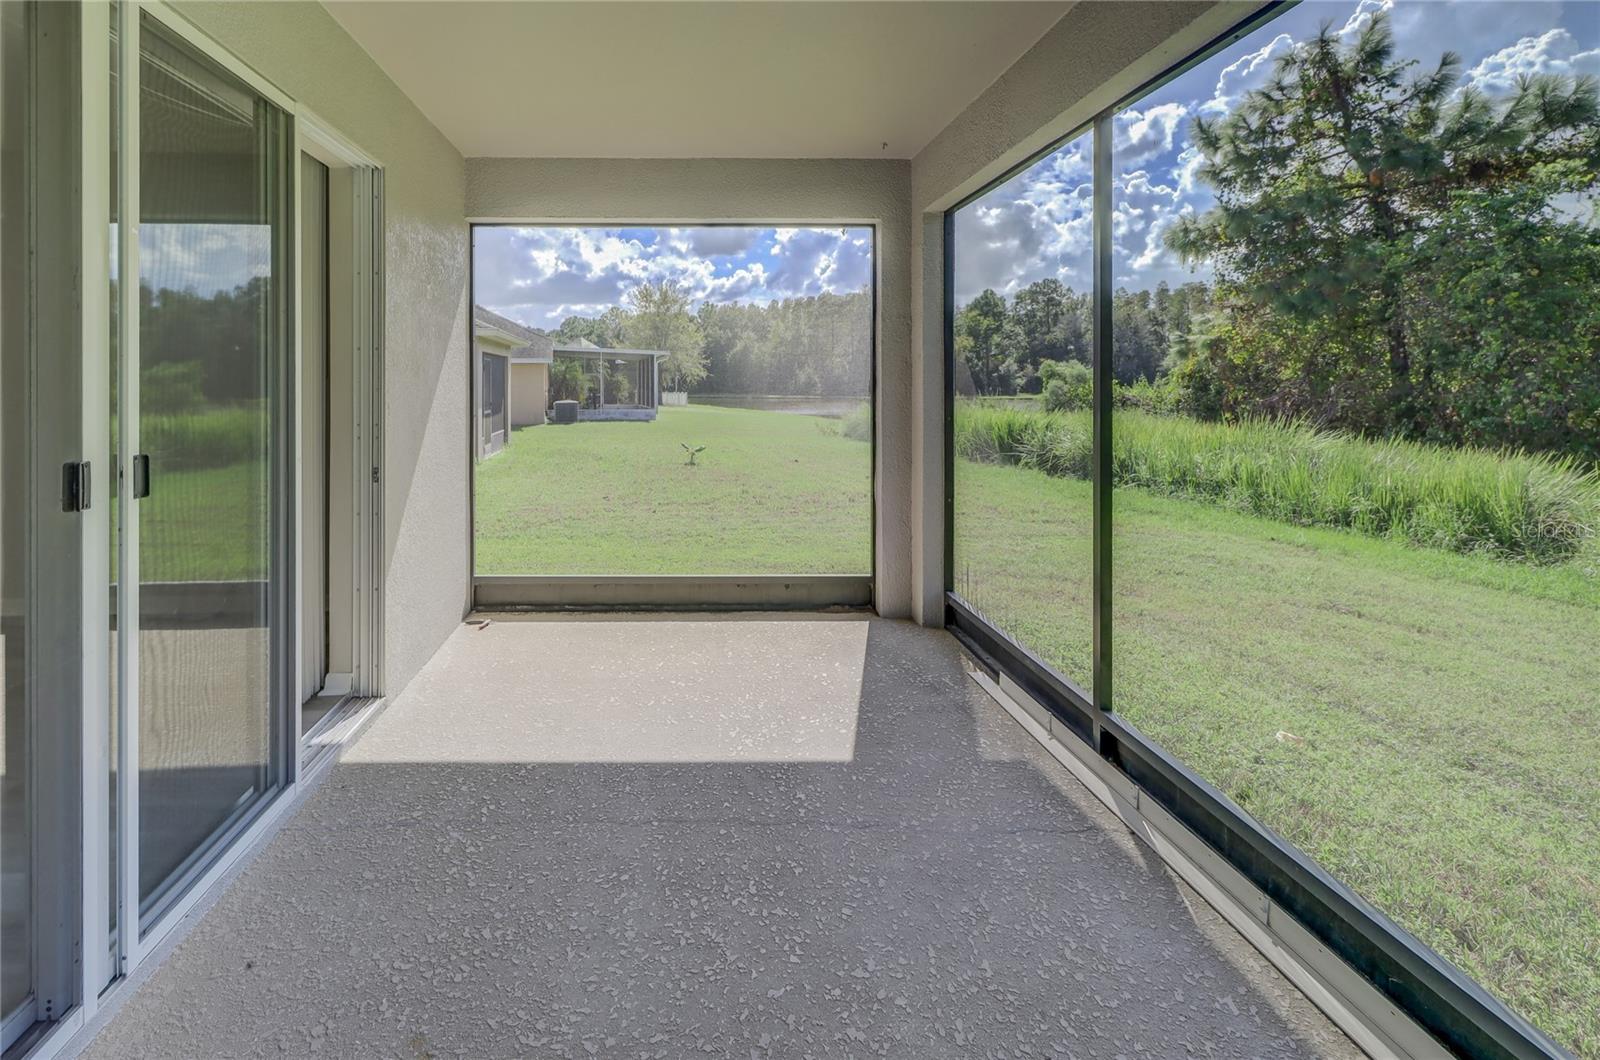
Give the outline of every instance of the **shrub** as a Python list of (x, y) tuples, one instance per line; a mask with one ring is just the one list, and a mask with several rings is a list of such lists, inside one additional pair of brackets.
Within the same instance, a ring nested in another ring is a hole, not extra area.
[(839, 431), (842, 436), (857, 441), (868, 442), (872, 441), (872, 420), (870, 403), (863, 402), (854, 408), (839, 421)]
[(1039, 367), (1038, 376), (1041, 381), (1045, 410), (1050, 411), (1061, 411), (1090, 408), (1092, 401), (1092, 373), (1088, 365), (1077, 361), (1043, 361)]
[[(1087, 410), (1092, 407), (1093, 379), (1090, 367), (1079, 361), (1043, 361), (1039, 367), (1039, 378), (1043, 384), (1042, 390), (1046, 412)], [(1154, 414), (1171, 415), (1180, 413), (1185, 408), (1185, 393), (1172, 379), (1165, 378), (1157, 382), (1140, 378), (1131, 383), (1112, 382), (1115, 407), (1134, 409)]]
[(585, 371), (582, 361), (572, 358), (555, 359), (549, 370), (549, 401), (568, 400), (583, 402), (590, 390), (592, 377)]
[(1183, 410), (1184, 394), (1169, 376), (1155, 382), (1142, 377), (1129, 384), (1115, 384), (1113, 393), (1116, 409), (1132, 409), (1156, 415), (1177, 415)]
[[(1117, 412), (1112, 456), (1114, 485), (1138, 487), (1162, 495), (1206, 502), (1299, 525), (1332, 527), (1460, 552), (1483, 552), (1535, 562), (1561, 561), (1595, 545), (1600, 525), (1600, 474), (1563, 457), (1449, 448), (1404, 441), (1370, 441), (1301, 424), (1259, 419), (1223, 424), (1131, 411)], [(1092, 451), (1091, 418), (1087, 412), (1034, 412), (959, 406), (955, 426), (956, 453), (968, 459), (1029, 467), (1053, 476), (1088, 478)]]

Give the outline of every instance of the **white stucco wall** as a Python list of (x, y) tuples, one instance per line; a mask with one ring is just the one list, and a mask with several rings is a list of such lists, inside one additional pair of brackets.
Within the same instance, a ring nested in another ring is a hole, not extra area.
[(910, 164), (904, 160), (626, 159), (474, 159), (467, 161), (467, 216), (474, 221), (526, 220), (621, 223), (720, 221), (775, 222), (871, 222), (877, 226), (878, 314), (876, 492), (878, 537), (875, 554), (877, 607), (883, 615), (901, 617), (911, 614), (911, 436)]
[(944, 487), (943, 211), (1053, 143), (1248, 16), (1261, 3), (1205, 0), (1125, 0), (1119, 3), (1077, 3), (1027, 52), (913, 158), (911, 168), (913, 223), (909, 256), (911, 295), (911, 426), (906, 437), (911, 453), (910, 489), (912, 606), (914, 617), (928, 625), (943, 624)]
[(468, 534), (467, 231), (464, 220), (465, 163), (459, 153), (318, 3), (181, 2), (174, 7), (201, 29), (385, 166), (386, 363), (384, 472), (386, 505), (385, 691), (392, 694), (404, 686), (460, 621), (468, 605)]

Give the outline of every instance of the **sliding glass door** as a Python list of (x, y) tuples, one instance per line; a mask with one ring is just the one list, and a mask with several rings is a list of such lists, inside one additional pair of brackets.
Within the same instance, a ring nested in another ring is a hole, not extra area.
[(138, 617), (121, 628), (121, 732), (125, 767), (123, 824), (137, 836), (124, 842), (124, 914), (135, 894), (142, 930), (176, 900), (283, 779), (290, 628), (288, 357), (289, 120), (285, 113), (146, 11), (139, 13), (137, 96), (128, 85), (124, 146), (137, 144), (137, 171), (123, 167), (123, 203), (137, 205), (138, 239), (122, 246), (121, 276), (138, 275), (138, 288), (119, 292), (122, 360), (116, 413), (121, 434), (121, 615)]
[(82, 3), (0, 3), (0, 678), (0, 1051), (28, 1051), (75, 1015), (92, 1016), (104, 989), (140, 962), (293, 775), (295, 620), (293, 335), (294, 127), (285, 98), (228, 59), (167, 9), (86, 0)]

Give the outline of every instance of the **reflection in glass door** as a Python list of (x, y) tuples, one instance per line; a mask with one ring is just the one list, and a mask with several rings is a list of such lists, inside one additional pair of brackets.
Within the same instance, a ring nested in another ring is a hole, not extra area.
[(180, 895), (282, 779), (288, 586), (286, 468), (286, 358), (287, 116), (146, 12), (140, 15), (138, 122), (137, 357), (129, 359), (126, 333), (121, 408), (139, 410), (122, 437), (127, 568), (137, 571), (137, 617), (136, 679), (123, 697), (136, 696), (137, 826), (139, 912), (145, 928)]

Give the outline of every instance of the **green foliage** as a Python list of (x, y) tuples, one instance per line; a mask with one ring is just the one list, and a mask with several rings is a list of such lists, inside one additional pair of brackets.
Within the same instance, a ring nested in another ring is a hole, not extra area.
[(267, 416), (259, 406), (242, 406), (208, 408), (179, 413), (141, 415), (139, 424), (141, 448), (150, 455), (156, 473), (182, 469), (220, 468), (264, 457), (267, 450)]
[(1088, 365), (1077, 361), (1047, 361), (1040, 364), (1039, 372), (1045, 408), (1049, 411), (1077, 410), (1091, 408), (1093, 389), (1092, 373)]
[[(1396, 60), (1387, 15), (1377, 14), (1348, 45), (1331, 28), (1283, 55), (1271, 80), (1219, 120), (1196, 119), (1191, 138), (1205, 159), (1197, 174), (1216, 191), (1217, 205), (1203, 216), (1179, 219), (1165, 238), (1186, 260), (1213, 263), (1227, 312), (1200, 382), (1222, 388), (1201, 393), (1196, 402), (1234, 414), (1287, 415), (1356, 431), (1469, 444), (1530, 445), (1594, 459), (1593, 422), (1600, 413), (1595, 387), (1545, 389), (1600, 373), (1600, 345), (1593, 312), (1570, 312), (1581, 302), (1592, 302), (1600, 230), (1557, 207), (1600, 189), (1600, 95), (1593, 77), (1531, 76), (1502, 101), (1460, 84), (1460, 58), (1448, 52), (1431, 71)], [(1495, 291), (1503, 277), (1513, 289)]]
[(621, 369), (609, 362), (598, 362), (604, 376), (605, 398), (608, 403), (628, 404), (634, 401), (635, 385), (631, 368)]
[(550, 389), (550, 401), (571, 400), (581, 403), (586, 399), (592, 384), (591, 376), (585, 369), (583, 361), (567, 357), (554, 359), (549, 369)]
[[(683, 389), (693, 385), (696, 392), (718, 394), (856, 396), (870, 389), (873, 342), (873, 300), (869, 290), (780, 300), (766, 304), (702, 303), (692, 316), (688, 313), (689, 301), (682, 289), (664, 294), (658, 284), (629, 295), (630, 308), (612, 307), (599, 317), (566, 317), (555, 336), (562, 342), (588, 341), (597, 346), (666, 349), (674, 354), (661, 367), (663, 389)], [(582, 401), (592, 381), (568, 387), (566, 396)], [(560, 388), (552, 375), (552, 394)]]
[(626, 344), (625, 329), (628, 314), (620, 307), (612, 306), (598, 317), (567, 316), (553, 336), (561, 343), (570, 345), (584, 340), (602, 348), (623, 348)]
[(784, 395), (855, 396), (866, 393), (870, 386), (873, 329), (871, 293), (865, 290), (841, 294), (824, 294), (760, 304), (702, 304), (696, 316), (706, 340), (704, 349), (708, 371), (699, 389), (705, 393)]
[(665, 351), (670, 355), (661, 360), (659, 371), (662, 389), (682, 392), (705, 377), (707, 370), (704, 352), (705, 339), (698, 322), (689, 311), (691, 300), (686, 290), (679, 284), (664, 280), (654, 283), (642, 283), (629, 292), (627, 299), (629, 311), (622, 325), (625, 341), (631, 348)]
[[(1571, 459), (1442, 447), (1403, 441), (1370, 441), (1297, 423), (1257, 419), (1225, 424), (1128, 411), (1115, 416), (1113, 484), (1214, 504), (1298, 525), (1331, 527), (1460, 552), (1484, 552), (1519, 560), (1554, 563), (1595, 548), (1600, 526), (1600, 473), (1579, 468)], [(954, 419), (956, 452), (967, 459), (1029, 467), (1057, 477), (1088, 478), (1093, 454), (1089, 414), (1032, 412), (963, 404)]]
[[(1040, 367), (1044, 408), (1048, 411), (1080, 411), (1092, 409), (1093, 397), (1092, 373), (1088, 366), (1078, 362), (1044, 362)], [(1171, 376), (1153, 380), (1140, 377), (1127, 385), (1113, 379), (1112, 392), (1114, 407), (1120, 409), (1132, 409), (1156, 415), (1171, 415), (1187, 411), (1187, 396)]]
[(187, 389), (197, 371), (204, 401), (216, 404), (266, 397), (270, 374), (262, 343), (262, 323), (272, 303), (273, 279), (259, 276), (231, 290), (202, 295), (190, 290), (140, 288), (140, 355), (145, 378), (165, 364), (191, 364), (195, 368), (171, 370), (176, 374), (164, 378)]
[[(1088, 365), (1093, 353), (1090, 297), (1048, 277), (1020, 289), (1010, 303), (995, 291), (987, 289), (958, 311), (954, 324), (959, 393), (992, 396), (1045, 391), (1051, 364), (1076, 363)], [(1162, 282), (1153, 290), (1113, 292), (1112, 371), (1117, 382), (1128, 385), (1157, 379), (1195, 345), (1195, 332), (1205, 323), (1212, 309), (1212, 291), (1206, 283), (1191, 282), (1174, 289)], [(1073, 400), (1058, 391), (1058, 399)]]
[(1430, 412), (1424, 422), (1426, 435), (1434, 440), (1480, 445), (1505, 445), (1570, 454), (1600, 466), (1600, 238), (1590, 225), (1556, 222), (1553, 202), (1588, 179), (1582, 166), (1569, 162), (1539, 166), (1527, 181), (1501, 188), (1455, 192), (1435, 224), (1402, 256), (1416, 349), (1426, 368), (1419, 382), (1419, 400)]
[(1025, 375), (1017, 361), (1025, 340), (1019, 326), (1010, 319), (1005, 299), (994, 291), (985, 289), (959, 311), (954, 322), (956, 355), (969, 374), (973, 392), (982, 395), (1016, 393)]
[(144, 365), (141, 370), (140, 389), (141, 410), (145, 413), (181, 413), (199, 408), (204, 402), (203, 385), (203, 364), (196, 360), (176, 360)]
[(863, 401), (839, 421), (839, 433), (846, 438), (862, 442), (871, 442), (873, 437), (871, 405)]

